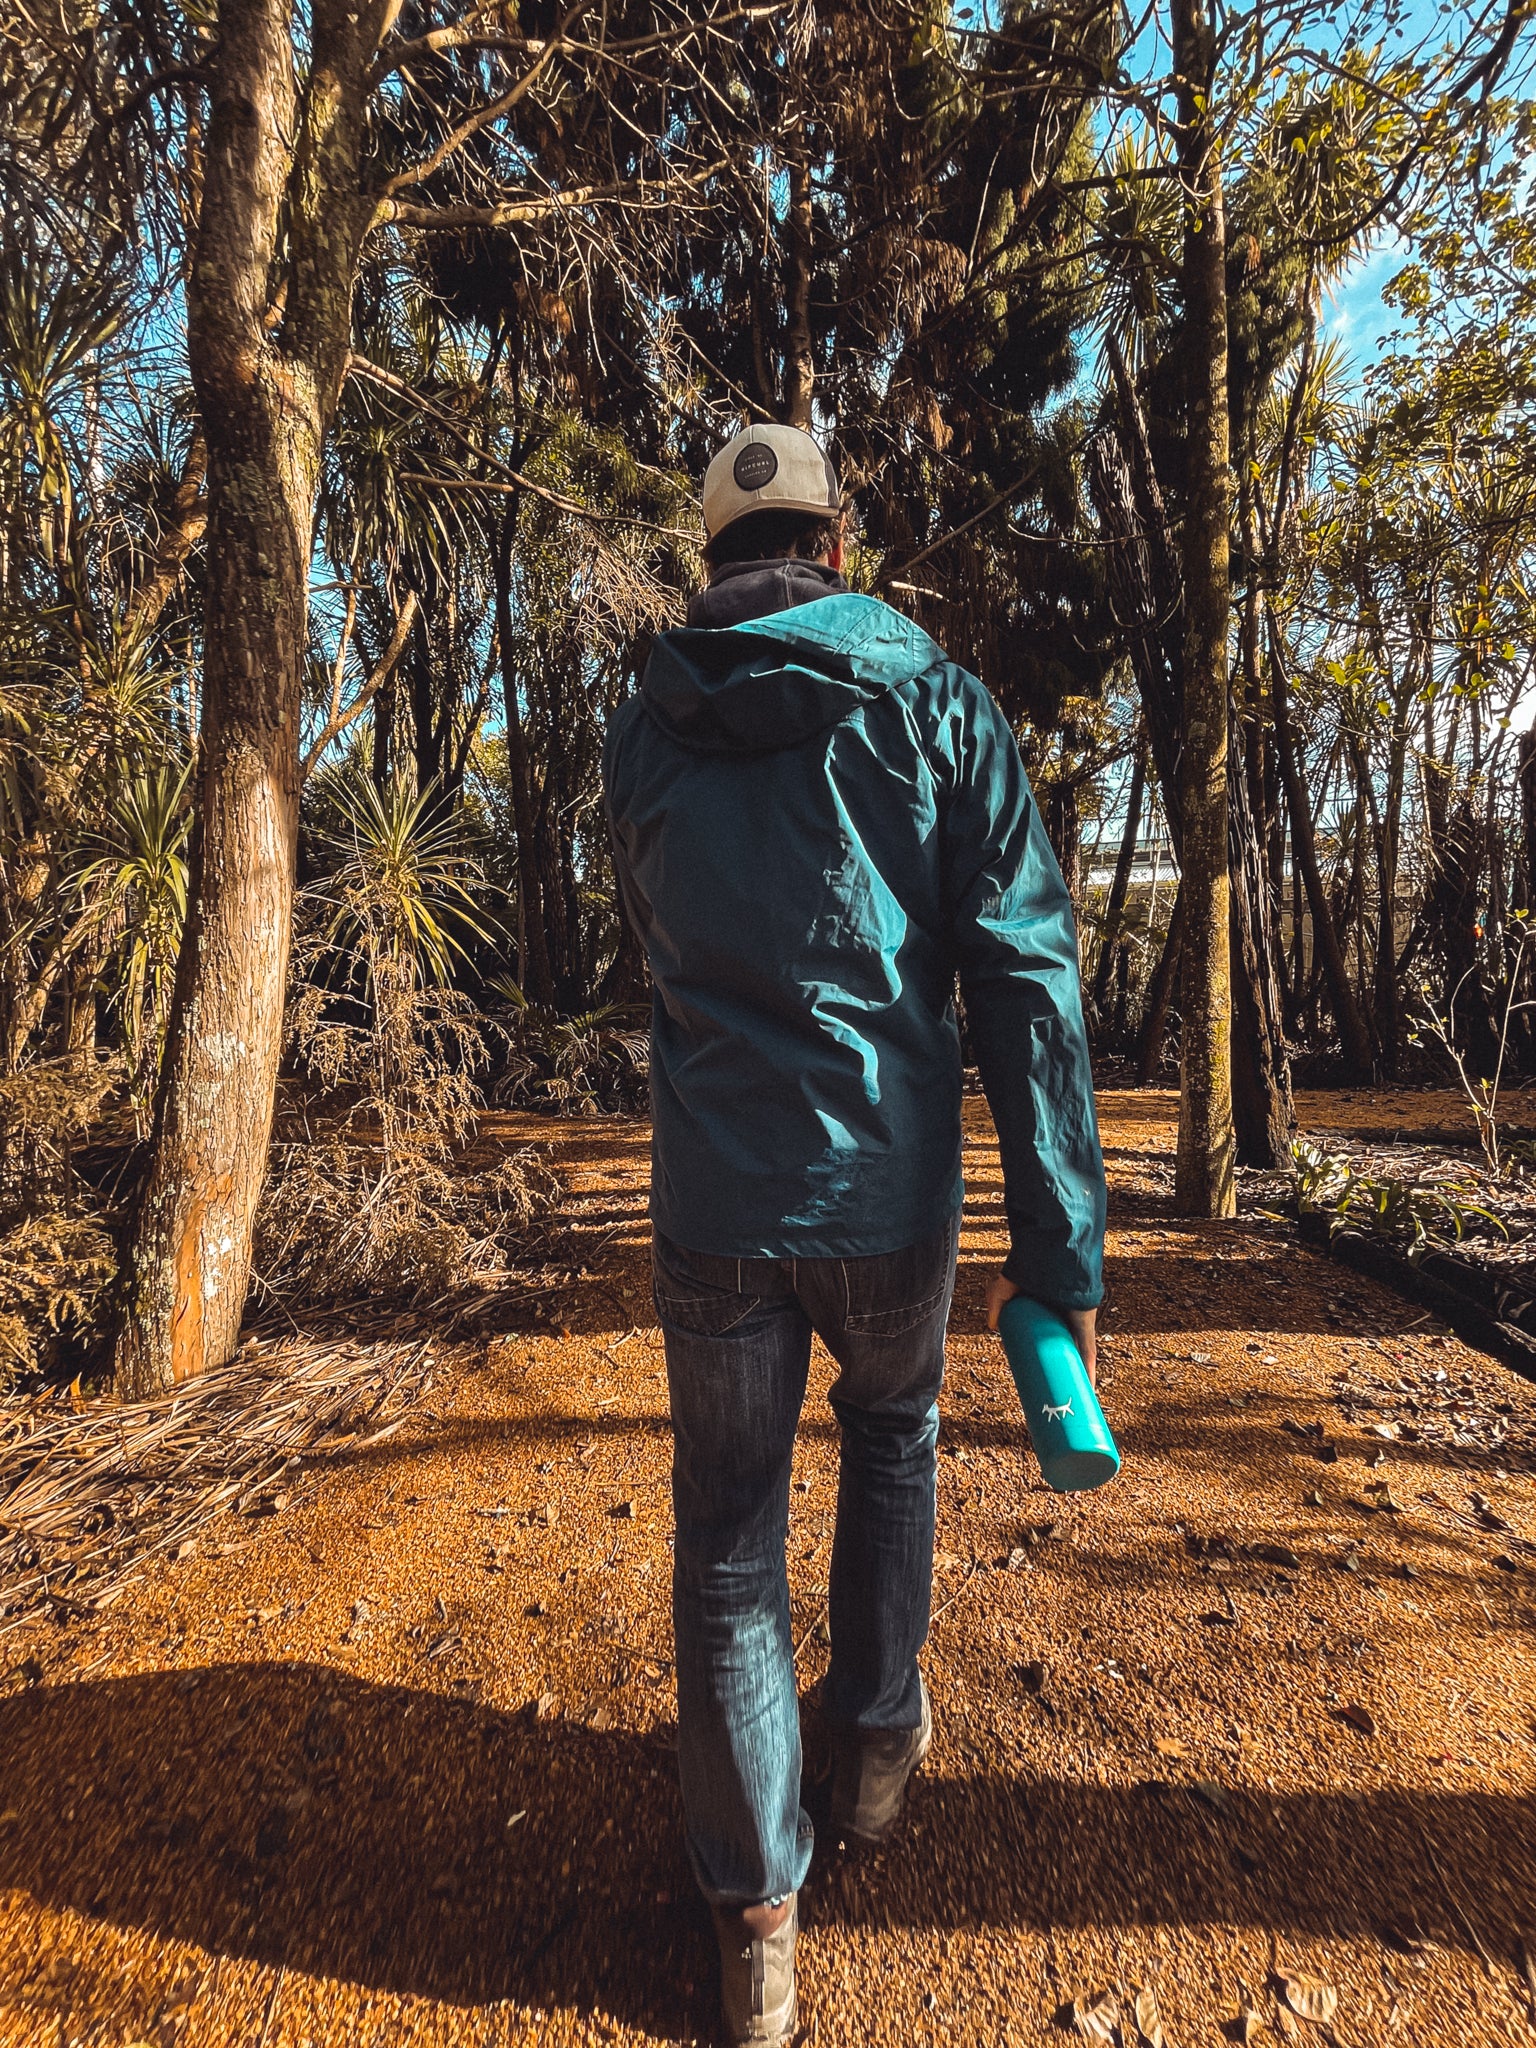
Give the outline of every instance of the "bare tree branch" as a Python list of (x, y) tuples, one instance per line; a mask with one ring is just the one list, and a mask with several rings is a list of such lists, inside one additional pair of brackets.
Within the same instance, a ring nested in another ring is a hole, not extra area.
[(302, 761), (300, 772), (301, 780), (307, 779), (331, 743), (354, 723), (389, 677), (403, 653), (419, 607), (416, 592), (408, 592), (400, 608), (390, 640), (380, 660), (345, 713), (340, 710), (340, 695), (346, 651), (356, 607), (355, 592), (349, 589), (347, 619), (335, 668), (331, 709), (327, 722)]
[(375, 227), (389, 223), (418, 230), (442, 232), (501, 228), (557, 217), (599, 202), (635, 210), (654, 210), (672, 202), (679, 189), (696, 188), (726, 168), (728, 160), (720, 159), (691, 172), (658, 179), (641, 179), (565, 189), (540, 197), (481, 207), (462, 205), (432, 207), (394, 200), (386, 196), (379, 200), (372, 223)]

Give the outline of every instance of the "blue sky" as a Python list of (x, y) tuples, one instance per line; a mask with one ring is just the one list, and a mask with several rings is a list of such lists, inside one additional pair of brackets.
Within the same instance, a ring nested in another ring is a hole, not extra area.
[(1398, 321), (1394, 310), (1382, 304), (1381, 289), (1407, 261), (1407, 250), (1394, 236), (1359, 260), (1324, 300), (1321, 323), (1322, 334), (1336, 340), (1348, 355), (1352, 381), (1359, 379), (1375, 358), (1383, 335), (1390, 334)]

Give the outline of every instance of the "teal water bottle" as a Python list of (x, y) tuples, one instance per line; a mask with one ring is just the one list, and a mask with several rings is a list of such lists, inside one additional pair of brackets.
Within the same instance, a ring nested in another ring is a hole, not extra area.
[(1069, 1492), (1092, 1490), (1113, 1478), (1120, 1468), (1120, 1457), (1078, 1349), (1061, 1317), (1039, 1303), (1019, 1294), (1004, 1304), (999, 1315), (999, 1332), (1023, 1408), (1026, 1423), (1043, 1476), (1054, 1491)]

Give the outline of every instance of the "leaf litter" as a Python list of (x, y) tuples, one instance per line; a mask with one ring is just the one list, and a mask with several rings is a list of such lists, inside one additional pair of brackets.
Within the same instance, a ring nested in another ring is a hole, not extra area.
[[(1035, 1867), (1008, 1833), (987, 1826), (985, 1804), (951, 1843), (932, 1834), (934, 1788), (985, 1784), (998, 1769), (1004, 1744), (1027, 1742), (1031, 1777), (1082, 1791), (1081, 1745), (1091, 1743), (1096, 1766), (1085, 1787), (1105, 1816), (1093, 1853), (1106, 1849), (1104, 1908), (1132, 1926), (1152, 1907), (1131, 1815), (1157, 1815), (1152, 1839), (1171, 1836), (1158, 1871), (1181, 1889), (1180, 1860), (1187, 1855), (1219, 1883), (1230, 1883), (1249, 1829), (1276, 1866), (1276, 1882), (1321, 1884), (1329, 1912), (1339, 1910), (1329, 1871), (1342, 1853), (1362, 1890), (1351, 1912), (1382, 1935), (1376, 1956), (1406, 1955), (1413, 1989), (1423, 2023), (1432, 2014), (1444, 2040), (1480, 2040), (1460, 1988), (1468, 1981), (1468, 1947), (1453, 1921), (1444, 1947), (1435, 1945), (1404, 1917), (1399, 1948), (1389, 1934), (1413, 1892), (1401, 1888), (1420, 1867), (1416, 1850), (1392, 1847), (1396, 1862), (1379, 1861), (1388, 1845), (1372, 1833), (1371, 1810), (1378, 1779), (1390, 1797), (1422, 1792), (1427, 1744), (1444, 1743), (1455, 1750), (1455, 1787), (1494, 1792), (1497, 1780), (1479, 1773), (1489, 1738), (1479, 1722), (1450, 1733), (1419, 1655), (1441, 1671), (1452, 1656), (1476, 1662), (1479, 1691), (1494, 1697), (1497, 1643), (1477, 1609), (1472, 1634), (1457, 1633), (1454, 1585), (1437, 1560), (1410, 1593), (1426, 1610), (1423, 1626), (1402, 1623), (1403, 1588), (1382, 1580), (1383, 1565), (1361, 1549), (1355, 1579), (1321, 1570), (1347, 1534), (1347, 1511), (1317, 1488), (1304, 1508), (1299, 1495), (1316, 1446), (1327, 1443), (1308, 1401), (1327, 1402), (1327, 1371), (1342, 1355), (1332, 1337), (1295, 1343), (1284, 1330), (1240, 1363), (1245, 1376), (1266, 1375), (1255, 1395), (1302, 1418), (1297, 1432), (1272, 1433), (1272, 1449), (1257, 1440), (1229, 1487), (1220, 1461), (1207, 1460), (1188, 1414), (1176, 1416), (1170, 1441), (1160, 1438), (1143, 1405), (1144, 1356), (1133, 1335), (1115, 1339), (1115, 1392), (1136, 1457), (1128, 1462), (1125, 1489), (1073, 1508), (1070, 1514), (1031, 1487), (1031, 1468), (1016, 1455), (1017, 1417), (1005, 1382), (983, 1433), (967, 1440), (971, 1478), (983, 1471), (1003, 1510), (941, 1502), (941, 1536), (957, 1572), (979, 1556), (1013, 1565), (985, 1578), (983, 1592), (941, 1616), (925, 1660), (935, 1695), (938, 1734), (932, 1782), (920, 1777), (913, 1792), (913, 1836), (867, 1881), (871, 1907), (888, 1894), (893, 1916), (870, 1954), (891, 1989), (893, 2030), (879, 2031), (880, 2046), (913, 2040), (903, 2002), (912, 1986), (938, 1986), (941, 2006), (956, 1985), (958, 2021), (971, 1979), (1007, 1986), (1009, 2008), (1034, 1972), (1040, 1937), (1021, 1924), (988, 1963), (963, 1933), (934, 1936), (910, 1896), (912, 1851), (925, 1886), (933, 1876), (978, 1925), (995, 1919), (994, 1886), (1029, 1888)], [(651, 1509), (665, 1484), (665, 1436), (614, 1420), (615, 1435), (582, 1447), (579, 1473), (572, 1462), (572, 1440), (548, 1428), (544, 1417), (564, 1410), (589, 1371), (590, 1340), (540, 1335), (537, 1365), (522, 1337), (491, 1347), (492, 1370), (455, 1378), (449, 1392), (462, 1414), (466, 1388), (473, 1390), (490, 1450), (465, 1455), (414, 1437), (405, 1470), (412, 1493), (366, 1489), (344, 1463), (317, 1488), (309, 1468), (298, 1478), (274, 1457), (271, 1477), (249, 1506), (268, 1505), (277, 1492), (293, 1495), (286, 1516), (251, 1524), (246, 1557), (217, 1561), (227, 1547), (204, 1540), (182, 1565), (159, 1567), (168, 1590), (186, 1573), (213, 1598), (265, 1616), (260, 1633), (242, 1638), (242, 1654), (271, 1668), (318, 1668), (348, 1650), (347, 1677), (369, 1687), (404, 1685), (419, 1704), (404, 1730), (408, 1756), (413, 1726), (430, 1787), (436, 1763), (431, 1699), (448, 1702), (474, 1737), (514, 1725), (532, 1760), (583, 1739), (599, 1748), (571, 1752), (578, 1769), (560, 1796), (526, 1811), (533, 1780), (522, 1775), (477, 1785), (477, 1799), (489, 1802), (496, 1840), (516, 1844), (509, 1861), (526, 1874), (537, 1909), (563, 1895), (562, 1857), (586, 1888), (569, 1940), (587, 1945), (608, 1884), (627, 1900), (632, 1857), (664, 1852), (675, 1822), (669, 1698), (648, 1691), (655, 1658), (621, 1676), (610, 1638), (585, 1630), (621, 1609), (630, 1615), (637, 1648), (669, 1650), (666, 1607), (668, 1517)], [(1338, 2002), (1333, 2021), (1306, 2016), (1282, 1994), (1262, 2016), (1242, 1988), (1247, 1964), (1240, 1945), (1199, 1922), (1199, 1907), (1182, 1898), (1166, 1920), (1177, 1975), (1160, 1981), (1174, 2003), (1166, 2016), (1122, 1983), (1072, 2002), (1077, 2038), (1118, 2040), (1119, 2048), (1143, 2048), (1162, 2034), (1166, 2048), (1186, 2048), (1220, 2028), (1230, 2038), (1327, 2039), (1362, 1966), (1358, 1950), (1306, 1957)], [(511, 1990), (506, 2028), (510, 2048), (563, 2048), (594, 2037), (589, 1993), (574, 1989), (590, 1962), (549, 1955), (542, 1967), (561, 1988), (538, 2014), (518, 2004), (518, 1984), (495, 1959), (505, 1943), (490, 1918), (473, 1914), (473, 1886), (459, 1884), (460, 1855), (450, 1840), (421, 1870), (421, 1898), (454, 1899), (462, 1922), (446, 1948), (426, 1959), (403, 1952), (396, 1966), (450, 1992), (465, 1968), (453, 1944), (489, 1961), (495, 1996)], [(1414, 1474), (1435, 1496), (1390, 1524), (1396, 1543), (1422, 1542), (1428, 1531), (1479, 1553), (1489, 1603), (1519, 1597), (1520, 1581), (1492, 1570), (1494, 1553), (1524, 1559), (1526, 1519), (1512, 1489), (1490, 1471), (1462, 1472), (1426, 1451)], [(1121, 1548), (1198, 1519), (1224, 1535), (1198, 1563), (1233, 1585), (1242, 1602), (1243, 1630), (1196, 1630), (1187, 1604), (1167, 1613), (1170, 1572), (1128, 1589), (1115, 1580)], [(1353, 1642), (1370, 1635), (1385, 1660), (1389, 1645), (1416, 1646), (1394, 1675), (1392, 1742), (1357, 1748), (1320, 1736), (1320, 1707), (1357, 1704), (1341, 1674), (1360, 1668)], [(849, 1949), (844, 1925), (868, 1928), (862, 1905), (844, 1920), (832, 1903), (819, 1921), (806, 1972), (822, 2041), (875, 2039), (862, 2006), (839, 1987)], [(794, 1496), (793, 1526), (822, 1541), (822, 1556), (795, 1579), (799, 1549), (791, 1549), (792, 1583), (808, 1623), (824, 1599), (832, 1468), (811, 1436), (796, 1465), (810, 1486)], [(279, 1556), (301, 1556), (300, 1537), (331, 1558), (348, 1555), (340, 1539), (362, 1529), (368, 1577), (352, 1576), (307, 1616), (302, 1602), (312, 1585), (286, 1586), (269, 1576)], [(284, 2001), (285, 2038), (355, 2038), (363, 2014), (358, 1992), (338, 1980), (315, 1992), (313, 2017), (290, 2014), (285, 2001), (302, 1997), (295, 1977)], [(1440, 1822), (1447, 1873), (1466, 1890), (1465, 1912), (1480, 1926), (1510, 1985), (1511, 1936), (1496, 1933), (1468, 1861), (1472, 1847), (1447, 1813)], [(147, 1632), (167, 1609), (136, 1591), (117, 1608), (118, 1656), (131, 1669), (153, 1669), (165, 1637)], [(660, 1827), (629, 1829), (628, 1814), (639, 1807), (609, 1774), (639, 1735), (644, 1755), (664, 1763), (663, 1776), (639, 1796), (664, 1808)], [(456, 2009), (451, 1996), (414, 1998), (412, 2029), (425, 2048), (467, 2048), (472, 2036), (456, 2013), (474, 2010), (476, 1993)], [(1323, 1264), (1311, 1255), (1286, 1251), (1274, 1261), (1287, 1316), (1304, 1325)], [(1225, 1319), (1240, 1330), (1250, 1319), (1266, 1332), (1264, 1293), (1240, 1263), (1218, 1263)], [(655, 1414), (659, 1339), (634, 1348), (633, 1379), (609, 1378), (626, 1416)], [(1348, 1803), (1359, 1814), (1346, 1850), (1331, 1841), (1327, 1822), (1333, 1774), (1352, 1772), (1369, 1754), (1370, 1786), (1349, 1784)], [(950, 1338), (952, 1359), (998, 1378), (989, 1340), (974, 1333), (975, 1308), (962, 1297)], [(260, 2033), (260, 2004), (252, 2027), (242, 2024), (234, 2004), (213, 2029), (200, 2010), (188, 2031), (222, 2048)], [(692, 1933), (683, 1933), (679, 1962), (700, 1985), (690, 1996), (698, 2021), (707, 2021), (710, 1961)], [(115, 1996), (105, 1974), (93, 2014), (82, 2004), (79, 2026), (108, 2023), (103, 2038), (127, 2038), (145, 2023), (98, 2001)], [(1161, 1786), (1146, 1777), (1149, 1750), (1175, 1764), (1200, 1756), (1198, 1785)], [(1379, 2032), (1385, 2015), (1368, 1997), (1347, 2024), (1356, 2048), (1405, 2038)], [(687, 1874), (664, 1856), (644, 1896), (681, 1900)], [(614, 1532), (607, 1506), (631, 1500), (638, 1509), (619, 1558), (607, 1562)], [(1279, 1249), (1238, 1224), (1233, 1239), (1256, 1272)], [(639, 1994), (616, 1978), (595, 1987), (601, 2009), (618, 2014)], [(1341, 1452), (1340, 1481), (1373, 1441), (1335, 1424)], [(38, 1629), (38, 1684), (47, 1684), (58, 1669), (57, 1643)], [(1120, 1282), (1125, 1307), (1144, 1320), (1151, 1296), (1138, 1297), (1134, 1257)], [(1200, 1374), (1202, 1405), (1226, 1398), (1226, 1362)], [(634, 1267), (622, 1283), (637, 1303), (644, 1285), (642, 1237), (624, 1256)], [(483, 1655), (480, 1636), (495, 1613), (507, 1617), (500, 1655)], [(615, 2018), (602, 2022), (609, 2038), (635, 2048), (648, 2034)], [(375, 1872), (358, 1868), (361, 1904), (392, 1911), (388, 1896), (374, 1897)], [(817, 1637), (806, 1644), (805, 1684), (825, 1670), (825, 1647)], [(43, 1952), (76, 1939), (67, 1915), (43, 1938)], [(399, 1428), (414, 1406), (409, 1398), (376, 1419), (373, 1428)], [(1390, 1466), (1399, 1500), (1408, 1499), (1403, 1452), (1393, 1447)], [(974, 1958), (952, 1972), (940, 1966), (935, 1941)], [(479, 1679), (455, 1679), (472, 1650), (487, 1674), (482, 1701)], [(129, 1937), (105, 1930), (92, 1937), (104, 1954), (121, 1953)], [(966, 1243), (975, 1289), (974, 1254), (989, 1226), (971, 1226)], [(1400, 1313), (1390, 1296), (1369, 1293), (1379, 1319)], [(389, 1617), (429, 1616), (414, 1638)], [(188, 1698), (205, 1709), (217, 1702), (211, 1680)], [(522, 1418), (515, 1450), (502, 1439), (512, 1414)], [(586, 1125), (582, 1145), (602, 1144), (608, 1127)], [(475, 1487), (473, 1467), (481, 1454), (489, 1459), (483, 1487)], [(323, 1442), (303, 1457), (318, 1468), (328, 1454)], [(1285, 1974), (1305, 1994), (1307, 1973), (1299, 1967)], [(136, 1936), (148, 1956), (159, 1952), (158, 1937)], [(363, 1427), (338, 1433), (338, 1445), (370, 1433)], [(1094, 1645), (1078, 1647), (1081, 1624), (1093, 1629)], [(1238, 1877), (1239, 1897), (1267, 1911)], [(615, 1126), (612, 1143), (633, 1143), (633, 1133)], [(1122, 1197), (1131, 1166), (1115, 1166)], [(1528, 1699), (1516, 1681), (1509, 1694), (1512, 1706)], [(1467, 1367), (1494, 1385), (1494, 1367)], [(1266, 1795), (1265, 1776), (1273, 1771), (1280, 1790)], [(1374, 1525), (1385, 1544), (1389, 1522), (1383, 1515)], [(1097, 2034), (1076, 2027), (1079, 2007)], [(1047, 1802), (1035, 1828), (1054, 1822)], [(8, 1937), (18, 1922), (8, 1916), (0, 1929)], [(34, 1948), (31, 1929), (15, 1951)], [(1105, 2034), (1109, 1998), (1117, 2016)], [(1434, 1630), (1448, 1629), (1443, 1655)], [(451, 1787), (443, 1819), (456, 1811)], [(222, 1654), (209, 1638), (210, 1664)], [(979, 2031), (961, 2023), (956, 2038)], [(184, 1655), (198, 1655), (194, 1634)], [(10, 1988), (0, 1972), (0, 2000)], [(81, 1981), (98, 1971), (91, 1959)]]

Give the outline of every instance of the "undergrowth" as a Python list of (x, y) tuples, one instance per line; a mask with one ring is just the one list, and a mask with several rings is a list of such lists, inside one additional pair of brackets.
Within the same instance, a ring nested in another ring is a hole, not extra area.
[(1470, 1184), (1419, 1182), (1392, 1176), (1357, 1172), (1346, 1159), (1300, 1139), (1291, 1147), (1299, 1212), (1327, 1217), (1331, 1234), (1350, 1226), (1405, 1244), (1409, 1259), (1416, 1260), (1437, 1242), (1459, 1241), (1481, 1226), (1508, 1235), (1498, 1215), (1474, 1199), (1476, 1191)]
[(103, 1333), (108, 1290), (119, 1270), (109, 1202), (74, 1170), (74, 1150), (120, 1102), (125, 1076), (121, 1063), (82, 1055), (36, 1064), (0, 1080), (0, 1392), (23, 1379), (87, 1356)]

